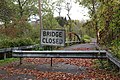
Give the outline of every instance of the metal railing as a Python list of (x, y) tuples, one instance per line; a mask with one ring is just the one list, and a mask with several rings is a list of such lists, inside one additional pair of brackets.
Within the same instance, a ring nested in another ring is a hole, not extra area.
[(34, 45), (26, 46), (17, 47), (7, 48), (0, 49), (0, 54), (3, 54), (4, 55), (4, 59), (6, 59), (6, 57), (7, 53), (12, 52), (14, 50), (23, 50), (32, 49), (38, 46), (38, 44)]
[(88, 58), (95, 59), (99, 59), (97, 58), (104, 59), (106, 58), (106, 51), (103, 50), (99, 51), (94, 50), (84, 51), (28, 51), (14, 50), (13, 53), (13, 57), (18, 57), (25, 58), (23, 57), (30, 58), (85, 58), (90, 59)]
[[(21, 58), (77, 58), (90, 59), (108, 59), (114, 63), (114, 64), (120, 68), (120, 61), (114, 57), (108, 52), (104, 50), (96, 50), (82, 51), (27, 51), (17, 50), (13, 50), (13, 52), (12, 56), (18, 58), (20, 58), (20, 62), (21, 65), (22, 63), (22, 59)], [(51, 60), (51, 67), (52, 65), (52, 59)]]
[(93, 59), (106, 59), (107, 58), (106, 55), (106, 51), (103, 50), (99, 51), (94, 50), (84, 51), (26, 51), (18, 50), (14, 50), (12, 56), (16, 58), (20, 58), (20, 64), (22, 64), (22, 58), (51, 58), (51, 67), (52, 65), (52, 58), (78, 58)]
[(106, 54), (107, 58), (117, 66), (120, 68), (120, 60), (119, 60), (112, 55), (110, 54), (112, 53), (107, 52)]
[[(36, 45), (24, 46), (16, 47), (6, 48), (0, 49), (0, 54), (3, 54), (4, 59), (6, 59), (8, 53), (13, 51), (14, 50), (23, 50), (32, 49), (40, 45), (38, 44), (34, 44)], [(66, 41), (65, 44), (66, 47), (68, 45), (66, 44), (73, 43), (81, 43), (78, 41)]]

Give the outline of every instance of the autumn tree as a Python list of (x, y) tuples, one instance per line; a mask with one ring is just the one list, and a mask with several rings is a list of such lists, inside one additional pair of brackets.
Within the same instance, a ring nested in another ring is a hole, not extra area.
[(96, 32), (97, 43), (99, 40), (99, 30), (97, 20), (97, 15), (96, 15), (98, 7), (99, 7), (99, 0), (77, 0), (75, 1), (79, 2), (80, 5), (84, 5), (83, 6), (88, 8), (89, 9), (89, 13), (92, 20), (92, 27), (93, 25)]
[(5, 0), (0, 0), (0, 22), (2, 22), (5, 26), (6, 28), (8, 23), (9, 24), (11, 21), (13, 17), (14, 11), (11, 6), (12, 3), (10, 1), (9, 3)]
[(119, 36), (118, 32), (119, 33), (120, 32), (119, 23), (118, 25), (119, 19), (118, 20), (119, 16), (118, 18), (119, 14), (119, 10), (117, 9), (120, 9), (119, 4), (120, 6), (120, 3), (116, 2), (117, 0), (116, 1), (110, 0), (109, 1), (107, 0), (105, 1), (101, 1), (101, 5), (98, 10), (97, 15), (99, 19), (98, 20), (99, 25), (100, 27), (100, 31), (99, 29), (100, 33), (100, 38), (101, 42), (108, 43), (112, 43), (110, 42), (118, 37), (116, 36)]
[(43, 24), (43, 28), (46, 29), (54, 29), (58, 27), (59, 25), (57, 21), (54, 17), (54, 12), (56, 3), (55, 5), (55, 1), (49, 0), (43, 0), (42, 3), (43, 7), (42, 5), (42, 10)]
[(63, 26), (68, 24), (68, 23), (67, 19), (63, 17), (56, 17), (57, 22), (58, 22), (61, 27), (65, 27)]
[(120, 58), (120, 29), (119, 25), (120, 27), (119, 22), (120, 20), (119, 15), (120, 17), (119, 13), (120, 14), (119, 8), (120, 10), (120, 1), (118, 0), (77, 0), (80, 4), (86, 7), (90, 10), (91, 20), (93, 24), (94, 27), (95, 25), (95, 27), (97, 38), (98, 39), (100, 44), (104, 45), (108, 48), (109, 47), (112, 51), (113, 52), (115, 53), (113, 54)]
[(57, 0), (56, 3), (55, 7), (56, 6), (55, 12), (56, 11), (57, 11), (59, 15), (60, 18), (61, 16), (62, 9), (63, 7), (63, 3), (65, 3), (65, 1), (63, 0)]

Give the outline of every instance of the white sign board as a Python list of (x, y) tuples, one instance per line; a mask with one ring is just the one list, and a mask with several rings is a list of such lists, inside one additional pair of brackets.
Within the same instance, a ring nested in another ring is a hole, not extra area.
[(41, 30), (41, 45), (45, 46), (43, 45), (57, 46), (64, 46), (65, 44), (65, 31), (63, 30)]

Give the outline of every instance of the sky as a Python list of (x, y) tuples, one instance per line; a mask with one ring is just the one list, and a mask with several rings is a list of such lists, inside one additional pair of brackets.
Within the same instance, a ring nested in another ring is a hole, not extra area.
[[(89, 18), (88, 9), (81, 6), (77, 3), (74, 3), (72, 0), (72, 5), (71, 3), (72, 7), (70, 11), (70, 15), (71, 19), (76, 20), (81, 20), (79, 21), (84, 20), (88, 20)], [(67, 17), (67, 11), (64, 9), (62, 9), (61, 14), (61, 16), (66, 17)], [(56, 11), (54, 11), (54, 16), (56, 16), (54, 17), (59, 16), (58, 12)], [(67, 1), (68, 1), (69, 0), (67, 0)]]
[[(81, 6), (77, 3), (72, 2), (76, 0), (65, 0), (67, 1), (65, 2), (70, 2), (71, 1), (71, 5), (72, 7), (70, 11), (70, 16), (72, 20), (75, 20), (84, 21), (91, 19), (89, 18), (88, 9), (83, 7), (84, 6)], [(63, 7), (61, 12), (61, 16), (64, 17), (66, 17), (68, 20), (67, 12), (68, 11), (64, 9), (66, 8), (64, 7)], [(59, 15), (58, 13), (55, 9), (54, 11), (54, 17), (60, 16)], [(53, 2), (57, 0), (52, 0)], [(32, 19), (33, 22), (35, 20), (33, 19)], [(30, 17), (32, 18), (33, 17), (34, 18), (34, 16)], [(62, 5), (64, 6), (64, 4)]]

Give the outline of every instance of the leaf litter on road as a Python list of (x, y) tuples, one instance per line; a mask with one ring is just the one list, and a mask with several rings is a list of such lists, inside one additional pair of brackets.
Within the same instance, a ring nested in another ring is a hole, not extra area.
[[(78, 80), (87, 79), (94, 80), (98, 79), (99, 80), (104, 80), (102, 79), (107, 80), (105, 79), (110, 80), (119, 80), (120, 78), (118, 75), (114, 75), (103, 69), (101, 70), (102, 69), (98, 69), (92, 68), (92, 66), (93, 64), (94, 66), (93, 61), (92, 59), (86, 59), (70, 58), (64, 59), (66, 58), (53, 58), (53, 64), (61, 62), (65, 62), (63, 63), (68, 64), (76, 65), (80, 67), (80, 66), (82, 67), (86, 67), (85, 73), (80, 74), (78, 75), (79, 74), (74, 74), (61, 72), (57, 71), (59, 72), (44, 72), (33, 69), (22, 68), (18, 68), (14, 67), (17, 65), (12, 65), (12, 64), (8, 66), (4, 67), (1, 67), (0, 69), (2, 70), (6, 70), (9, 74), (6, 76), (8, 77), (18, 74), (23, 74), (32, 75), (36, 77), (36, 80), (41, 80), (45, 78), (49, 80)], [(23, 59), (24, 63), (23, 64), (27, 63), (28, 62), (32, 64), (36, 64), (37, 65), (42, 64), (40, 65), (44, 64), (48, 64), (46, 63), (50, 64), (50, 59), (48, 58), (25, 58)], [(0, 73), (0, 78), (4, 78)]]
[[(35, 69), (31, 68), (30, 69), (28, 68), (24, 68), (26, 67), (21, 68), (14, 63), (4, 67), (0, 67), (0, 70), (5, 70), (9, 74), (5, 75), (0, 74), (0, 78), (4, 80), (4, 78), (9, 78), (11, 76), (17, 75), (19, 74), (30, 75), (35, 77), (36, 78), (35, 80), (42, 80), (46, 79), (51, 80), (120, 80), (120, 76), (116, 74), (112, 74), (112, 72), (110, 71), (104, 70), (106, 69), (100, 69), (92, 67), (96, 64), (94, 64), (94, 60), (92, 59), (88, 59), (72, 58), (54, 58), (52, 59), (53, 63), (53, 64), (62, 63), (71, 65), (75, 65), (79, 67), (82, 70), (80, 71), (84, 71), (84, 73), (79, 74), (75, 74), (63, 72), (58, 71), (54, 72), (45, 71), (45, 72), (38, 70), (34, 68)], [(26, 64), (30, 64), (29, 66), (37, 65), (50, 64), (51, 62), (51, 58), (24, 58), (23, 61), (23, 67), (25, 63)], [(84, 48), (86, 49), (80, 48), (76, 48), (78, 49), (72, 49), (75, 50), (91, 50), (93, 49)], [(27, 79), (29, 80), (33, 80), (35, 79)]]

